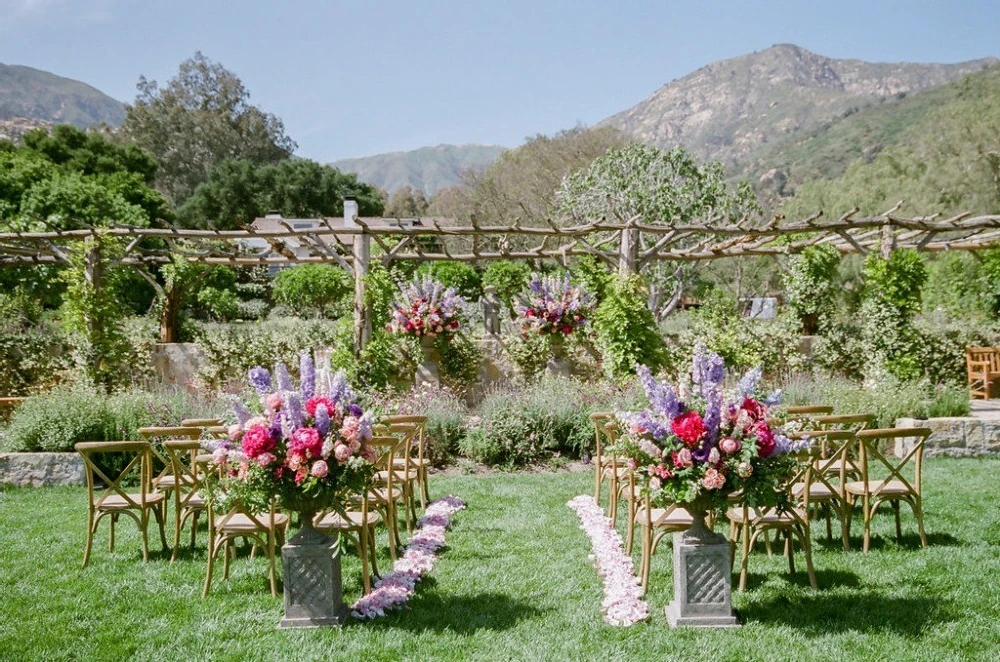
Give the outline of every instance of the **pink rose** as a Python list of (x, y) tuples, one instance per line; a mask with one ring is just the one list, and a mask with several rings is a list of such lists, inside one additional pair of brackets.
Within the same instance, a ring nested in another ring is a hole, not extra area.
[(276, 412), (282, 407), (283, 401), (280, 393), (271, 393), (265, 397), (265, 408), (271, 412)]
[(361, 448), (361, 441), (356, 437), (350, 441), (347, 445), (350, 450), (352, 454), (359, 452)]
[(737, 468), (737, 474), (742, 478), (748, 478), (753, 472), (753, 466), (748, 462), (743, 461), (739, 464)]
[(721, 489), (725, 484), (726, 480), (724, 475), (714, 468), (709, 468), (706, 472), (702, 480), (702, 484), (706, 489), (713, 490)]
[(724, 437), (719, 444), (719, 449), (723, 452), (729, 455), (733, 455), (739, 452), (742, 448), (742, 443), (739, 441), (731, 437)]
[(242, 448), (243, 452), (247, 457), (252, 459), (263, 453), (272, 451), (275, 447), (275, 441), (271, 438), (270, 429), (262, 425), (255, 425), (245, 432), (242, 439)]
[(711, 448), (709, 452), (707, 460), (709, 464), (715, 465), (719, 463), (721, 456), (719, 450), (716, 448)]
[(267, 452), (261, 454), (256, 457), (256, 462), (262, 467), (266, 467), (268, 466), (277, 460), (276, 456), (274, 454)]
[(697, 445), (707, 432), (701, 417), (697, 412), (689, 411), (673, 419), (671, 423), (671, 428), (675, 436), (685, 444), (690, 447)]
[(341, 463), (346, 462), (352, 455), (352, 451), (347, 445), (339, 444), (335, 446), (334, 452), (334, 456), (337, 461)]
[(693, 464), (692, 452), (688, 448), (684, 448), (679, 451), (673, 451), (671, 454), (671, 458), (675, 468), (682, 469), (691, 467)]
[(322, 439), (315, 428), (307, 427), (297, 429), (293, 432), (291, 442), (288, 444), (291, 451), (305, 454), (307, 458), (320, 458), (322, 449)]
[(318, 460), (313, 464), (310, 472), (312, 476), (318, 478), (322, 478), (327, 475), (329, 470), (328, 466), (326, 462), (322, 460)]
[(354, 416), (348, 416), (344, 418), (342, 426), (340, 430), (340, 434), (346, 441), (351, 441), (357, 438), (360, 425), (360, 420)]
[(289, 468), (295, 471), (299, 470), (306, 461), (306, 456), (300, 452), (291, 452), (288, 457), (286, 462)]

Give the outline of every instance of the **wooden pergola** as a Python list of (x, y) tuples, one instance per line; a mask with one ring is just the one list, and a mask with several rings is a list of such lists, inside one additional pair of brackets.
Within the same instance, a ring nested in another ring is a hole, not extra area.
[[(625, 273), (635, 273), (655, 261), (686, 262), (752, 256), (779, 256), (799, 253), (810, 246), (830, 244), (843, 254), (879, 251), (886, 255), (897, 247), (932, 252), (955, 250), (975, 251), (1000, 245), (1000, 215), (972, 215), (903, 217), (897, 213), (902, 203), (880, 215), (859, 217), (857, 208), (833, 219), (818, 213), (798, 221), (777, 216), (767, 220), (723, 217), (655, 223), (636, 218), (624, 221), (601, 219), (570, 225), (491, 225), (440, 218), (400, 219), (356, 217), (356, 204), (348, 200), (344, 218), (308, 219), (310, 227), (298, 227), (280, 217), (274, 229), (211, 230), (118, 226), (32, 232), (0, 232), (0, 267), (71, 264), (66, 247), (98, 236), (120, 238), (124, 246), (119, 264), (162, 265), (177, 257), (206, 265), (271, 266), (333, 262), (353, 274), (355, 281), (355, 347), (362, 347), (370, 335), (370, 322), (365, 305), (365, 278), (372, 258), (388, 265), (397, 261), (430, 261), (553, 260), (567, 265), (571, 258), (590, 254)], [(100, 274), (87, 273), (96, 283)]]

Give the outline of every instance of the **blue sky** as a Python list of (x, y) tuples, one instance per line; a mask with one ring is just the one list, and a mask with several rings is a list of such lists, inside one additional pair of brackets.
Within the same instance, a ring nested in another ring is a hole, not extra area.
[(281, 117), (303, 156), (323, 161), (445, 143), (487, 143), (516, 146), (528, 136), (595, 122), (639, 102), (662, 85), (709, 62), (789, 42), (824, 55), (878, 61), (956, 62), (1000, 53), (995, 36), (1000, 24), (1000, 1), (785, 1), (753, 0), (669, 2), (506, 0), (502, 2), (369, 1), (348, 2), (177, 0), (0, 0), (0, 62), (31, 66), (87, 82), (117, 99), (131, 101), (139, 75), (165, 82), (196, 49), (238, 74), (249, 88), (253, 102)]

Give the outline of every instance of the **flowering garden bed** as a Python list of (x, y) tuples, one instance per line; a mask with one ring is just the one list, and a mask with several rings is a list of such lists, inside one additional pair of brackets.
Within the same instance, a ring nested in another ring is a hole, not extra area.
[[(421, 580), (406, 606), (371, 621), (354, 620), (341, 630), (276, 631), (283, 605), (268, 594), (264, 560), (238, 556), (228, 581), (216, 581), (208, 600), (198, 598), (205, 571), (204, 535), (172, 565), (154, 544), (150, 562), (142, 564), (135, 527), (122, 520), (114, 554), (107, 551), (106, 528), (98, 535), (89, 568), (81, 570), (86, 501), (83, 488), (9, 489), (0, 491), (0, 578), (6, 597), (0, 605), (0, 649), (5, 659), (284, 659), (293, 651), (295, 659), (610, 659), (627, 654), (635, 659), (779, 659), (815, 657), (830, 659), (985, 659), (1000, 638), (1000, 589), (996, 582), (1000, 518), (990, 497), (1000, 460), (935, 458), (925, 464), (926, 523), (931, 547), (920, 550), (911, 516), (903, 512), (903, 545), (895, 544), (891, 514), (875, 517), (875, 543), (869, 555), (842, 552), (839, 540), (827, 544), (821, 526), (814, 527), (814, 559), (820, 590), (811, 592), (803, 574), (791, 578), (780, 554), (770, 559), (761, 551), (751, 556), (749, 591), (734, 594), (734, 604), (745, 626), (736, 633), (669, 630), (662, 609), (671, 598), (670, 545), (663, 543), (654, 559), (648, 601), (650, 618), (625, 629), (609, 626), (601, 611), (604, 588), (591, 560), (591, 544), (566, 501), (593, 488), (591, 472), (574, 472), (431, 477), (432, 495), (456, 494), (470, 506), (455, 517), (435, 568)], [(358, 560), (349, 556), (344, 563), (345, 594), (350, 601), (361, 595)], [(380, 569), (390, 570), (385, 535), (379, 532)]]

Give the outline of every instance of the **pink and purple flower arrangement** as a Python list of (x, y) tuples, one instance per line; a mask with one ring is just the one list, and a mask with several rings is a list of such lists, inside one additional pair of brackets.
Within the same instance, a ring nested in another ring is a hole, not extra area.
[(520, 296), (514, 310), (520, 319), (523, 334), (529, 333), (568, 336), (586, 324), (593, 308), (593, 300), (582, 288), (572, 285), (568, 274), (562, 279), (552, 276), (540, 276), (534, 273), (525, 293)]
[(228, 439), (208, 444), (215, 463), (224, 469), (225, 496), (257, 510), (266, 510), (273, 499), (279, 507), (302, 512), (313, 512), (343, 504), (351, 494), (361, 492), (372, 477), (377, 456), (375, 449), (366, 443), (373, 437), (370, 420), (357, 403), (342, 372), (328, 377), (325, 384), (317, 384), (312, 355), (303, 353), (300, 364), (300, 386), (295, 388), (285, 364), (278, 363), (273, 374), (260, 366), (249, 370), (249, 380), (259, 397), (260, 413), (255, 415), (239, 400), (234, 402), (235, 423), (228, 428)]
[(392, 319), (387, 325), (387, 329), (394, 333), (422, 337), (450, 336), (459, 330), (462, 311), (465, 301), (453, 288), (446, 288), (438, 281), (429, 277), (417, 277), (411, 283), (401, 286), (399, 296), (393, 303)]
[(697, 503), (709, 510), (724, 510), (731, 494), (741, 489), (750, 506), (787, 506), (787, 491), (779, 489), (794, 471), (797, 462), (794, 452), (809, 446), (807, 441), (791, 441), (784, 428), (774, 425), (770, 419), (771, 408), (779, 403), (780, 391), (765, 397), (759, 390), (762, 373), (759, 368), (751, 369), (731, 391), (724, 390), (725, 369), (722, 358), (698, 345), (694, 357), (689, 385), (678, 389), (657, 381), (646, 366), (639, 366), (637, 372), (650, 404), (646, 411), (617, 415), (622, 427), (622, 434), (615, 451), (634, 468), (655, 504)]

